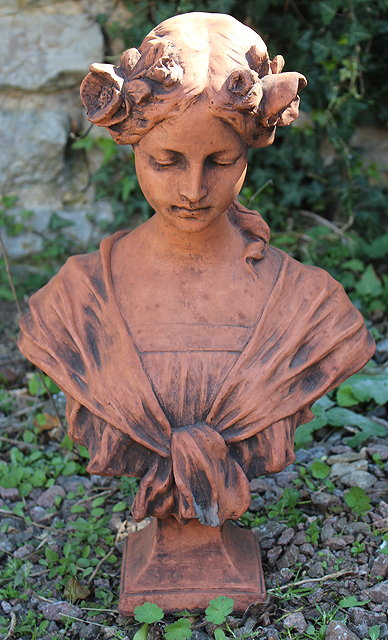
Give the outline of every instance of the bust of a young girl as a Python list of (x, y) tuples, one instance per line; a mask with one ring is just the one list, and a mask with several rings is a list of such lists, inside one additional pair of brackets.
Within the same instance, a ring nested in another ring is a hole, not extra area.
[(373, 353), (373, 345), (358, 311), (352, 306), (341, 285), (319, 268), (301, 265), (282, 251), (269, 247), (269, 228), (257, 212), (247, 210), (236, 201), (245, 177), (248, 147), (263, 147), (272, 143), (277, 125), (288, 125), (298, 116), (299, 92), (307, 80), (297, 72), (281, 73), (284, 61), (280, 55), (270, 62), (264, 42), (254, 31), (227, 15), (192, 13), (165, 20), (146, 37), (139, 49), (125, 51), (118, 66), (95, 64), (82, 84), (81, 95), (92, 123), (106, 127), (119, 144), (133, 144), (138, 182), (156, 214), (132, 232), (122, 231), (102, 241), (99, 251), (70, 258), (56, 276), (30, 300), (31, 311), (21, 322), (20, 348), (25, 356), (51, 376), (66, 394), (70, 437), (90, 449), (89, 473), (136, 476), (141, 480), (132, 510), (137, 521), (152, 515), (180, 526), (193, 521), (205, 528), (219, 528), (228, 519), (237, 519), (250, 504), (249, 479), (280, 470), (293, 461), (293, 436), (296, 426), (311, 419), (311, 403), (362, 367)]

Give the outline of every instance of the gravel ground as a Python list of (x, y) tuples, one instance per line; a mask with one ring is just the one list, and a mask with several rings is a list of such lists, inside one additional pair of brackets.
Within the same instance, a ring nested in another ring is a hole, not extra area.
[[(7, 385), (3, 395), (3, 412), (0, 416), (0, 460), (25, 471), (17, 487), (0, 486), (0, 637), (40, 640), (106, 638), (132, 638), (139, 625), (131, 618), (124, 618), (116, 612), (123, 536), (136, 527), (129, 512), (134, 488), (133, 481), (85, 475), (83, 453), (65, 440), (50, 400), (44, 397), (32, 397), (26, 390), (26, 366), (13, 347), (7, 347), (15, 331), (13, 320), (4, 324), (0, 344), (0, 374)], [(355, 449), (344, 444), (344, 429), (320, 429), (310, 447), (297, 451), (295, 463), (280, 473), (251, 481), (252, 505), (239, 524), (251, 527), (260, 542), (268, 595), (267, 603), (253, 606), (242, 617), (229, 616), (223, 628), (227, 637), (256, 637), (260, 640), (280, 640), (284, 638), (313, 638), (325, 640), (347, 640), (388, 638), (387, 604), (388, 600), (388, 558), (387, 552), (388, 492), (386, 477), (388, 465), (388, 448), (382, 438), (373, 437)], [(194, 640), (213, 638), (215, 627), (200, 614), (192, 618)], [(163, 623), (157, 623), (148, 631), (152, 640), (163, 637)], [(362, 490), (355, 504), (347, 504), (345, 498), (355, 487)], [(63, 412), (62, 396), (57, 395), (57, 407)], [(46, 415), (46, 424), (41, 424), (38, 415)], [(29, 482), (33, 485), (30, 491), (22, 489)], [(317, 460), (325, 466), (312, 466)]]

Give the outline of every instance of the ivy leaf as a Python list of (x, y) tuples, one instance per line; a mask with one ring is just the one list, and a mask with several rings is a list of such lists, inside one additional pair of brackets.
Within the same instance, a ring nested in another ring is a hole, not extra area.
[(358, 398), (354, 395), (352, 386), (349, 384), (343, 384), (337, 391), (336, 397), (338, 404), (342, 407), (346, 407), (353, 406), (359, 403)]
[(158, 621), (162, 620), (164, 616), (163, 610), (159, 606), (154, 603), (147, 602), (135, 608), (134, 613), (135, 619), (139, 622), (151, 624)]
[(192, 633), (190, 622), (187, 618), (181, 618), (176, 621), (166, 626), (164, 630), (164, 634), (167, 640), (187, 640), (191, 637)]
[(125, 510), (127, 506), (126, 502), (122, 501), (120, 501), (113, 506), (112, 511), (113, 512), (118, 512), (123, 511)]
[(319, 479), (323, 479), (327, 477), (329, 475), (330, 471), (330, 467), (325, 463), (319, 460), (315, 460), (309, 467), (312, 474), (314, 478)]
[(209, 601), (209, 605), (205, 611), (206, 617), (205, 615), (206, 620), (214, 624), (221, 624), (225, 621), (227, 616), (233, 611), (234, 603), (233, 599), (225, 596), (220, 596), (216, 598)]
[(380, 280), (377, 276), (374, 269), (373, 265), (368, 265), (368, 266), (358, 282), (355, 287), (356, 291), (359, 295), (372, 298), (376, 298), (380, 296), (382, 292), (382, 285)]
[(361, 488), (357, 487), (352, 487), (346, 492), (344, 496), (344, 500), (348, 507), (358, 515), (362, 515), (368, 512), (371, 508), (371, 504), (367, 495)]
[(369, 602), (370, 602), (370, 600), (358, 601), (356, 597), (354, 596), (343, 597), (339, 602), (339, 607), (342, 608), (358, 607), (363, 606)]
[(327, 26), (331, 23), (336, 14), (338, 7), (338, 1), (334, 0), (335, 1), (331, 0), (331, 2), (319, 2), (319, 8), (322, 20), (323, 25)]

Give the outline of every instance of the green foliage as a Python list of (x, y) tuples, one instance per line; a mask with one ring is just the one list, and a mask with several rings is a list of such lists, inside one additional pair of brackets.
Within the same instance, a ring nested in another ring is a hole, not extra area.
[[(357, 427), (357, 433), (353, 436), (346, 438), (345, 442), (353, 447), (359, 446), (372, 436), (383, 437), (387, 434), (384, 426), (369, 417), (348, 408), (352, 406), (363, 411), (365, 407), (383, 406), (388, 400), (388, 371), (376, 366), (367, 366), (362, 372), (351, 377), (339, 387), (335, 394), (321, 398), (312, 407), (315, 418), (310, 422), (298, 427), (295, 437), (295, 448), (307, 447), (312, 441), (314, 432), (326, 426), (337, 427)], [(336, 402), (331, 398), (335, 397)]]
[(28, 390), (31, 396), (40, 396), (44, 395), (48, 392), (53, 393), (58, 393), (59, 389), (55, 383), (47, 376), (37, 371), (30, 376), (28, 384)]
[(177, 621), (165, 626), (164, 633), (166, 640), (189, 640), (192, 634), (191, 626), (190, 622), (187, 618), (181, 617)]
[(319, 479), (323, 479), (327, 477), (329, 475), (330, 471), (330, 467), (325, 463), (319, 460), (315, 460), (310, 466), (310, 470), (314, 478)]
[(345, 493), (344, 498), (345, 502), (350, 509), (358, 515), (363, 515), (368, 512), (371, 508), (371, 504), (367, 495), (361, 488), (357, 487), (352, 487)]
[(338, 604), (340, 608), (344, 608), (359, 607), (363, 606), (369, 602), (369, 600), (358, 601), (356, 597), (354, 596), (348, 596), (341, 599)]
[(226, 619), (229, 614), (233, 612), (234, 603), (233, 599), (225, 596), (218, 596), (217, 598), (213, 599), (209, 602), (209, 606), (205, 609), (205, 617), (207, 621), (216, 624), (222, 624)]
[(369, 628), (368, 633), (370, 640), (377, 640), (381, 637), (380, 634), (380, 628), (378, 625), (374, 625)]
[(135, 608), (134, 614), (134, 618), (139, 622), (151, 624), (155, 622), (160, 621), (164, 616), (163, 610), (157, 605), (153, 603), (147, 602)]
[(268, 513), (269, 518), (287, 522), (290, 526), (294, 526), (300, 522), (302, 515), (300, 511), (297, 507), (300, 499), (300, 492), (296, 489), (287, 487), (280, 498), (277, 503), (269, 508)]

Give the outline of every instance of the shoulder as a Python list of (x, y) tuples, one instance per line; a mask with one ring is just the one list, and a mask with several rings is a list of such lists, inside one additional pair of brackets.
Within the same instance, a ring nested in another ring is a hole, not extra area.
[(272, 265), (277, 265), (288, 285), (292, 283), (297, 289), (302, 289), (306, 293), (310, 291), (317, 293), (320, 288), (342, 291), (346, 296), (343, 286), (331, 276), (328, 272), (321, 268), (316, 266), (303, 264), (285, 252), (277, 248), (270, 246), (267, 251), (266, 258), (274, 264)]

